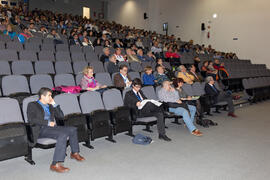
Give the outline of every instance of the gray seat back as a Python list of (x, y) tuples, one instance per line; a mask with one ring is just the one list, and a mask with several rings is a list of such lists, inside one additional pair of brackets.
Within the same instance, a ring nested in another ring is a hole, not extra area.
[(59, 86), (63, 86), (61, 85), (68, 86), (75, 86), (75, 83), (74, 78), (72, 74), (56, 74), (54, 78), (54, 82), (56, 87)]
[(123, 101), (121, 93), (118, 89), (108, 89), (110, 90), (106, 90), (103, 94), (103, 99), (104, 105), (106, 110), (112, 110), (118, 107), (123, 106)]
[(105, 72), (103, 73), (97, 73), (95, 74), (95, 78), (98, 82), (99, 83), (102, 85), (113, 86), (113, 81), (112, 83), (111, 77), (109, 73), (105, 73)]
[(2, 79), (2, 85), (3, 95), (6, 96), (10, 95), (10, 94), (22, 92), (30, 93), (30, 92), (27, 80), (25, 76), (19, 75), (11, 75), (7, 76), (4, 76)]
[(55, 68), (56, 74), (72, 73), (73, 73), (73, 70), (70, 62), (66, 61), (58, 61), (56, 62), (55, 63)]
[(0, 75), (10, 75), (11, 73), (10, 65), (9, 65), (8, 61), (0, 61)]
[(39, 89), (43, 87), (46, 87), (52, 89), (54, 87), (52, 79), (50, 75), (43, 74), (39, 74), (37, 75), (32, 75), (30, 78), (30, 84), (31, 92), (34, 94), (38, 93)]
[(54, 97), (55, 102), (60, 105), (61, 108), (65, 116), (71, 114), (77, 113), (81, 114), (81, 111), (77, 97), (75, 94), (59, 94)]
[(87, 91), (89, 92), (82, 93), (79, 98), (80, 99), (80, 103), (83, 115), (84, 114), (88, 114), (96, 110), (100, 110), (105, 108), (104, 107), (102, 100), (101, 95), (99, 92), (93, 91)]
[(55, 74), (55, 72), (53, 64), (51, 61), (39, 61), (35, 62), (35, 70), (36, 74)]
[(153, 86), (146, 86), (142, 88), (141, 89), (143, 93), (147, 98), (148, 99), (158, 100), (158, 98), (156, 94)]
[(28, 123), (27, 110), (28, 104), (31, 102), (37, 101), (39, 99), (38, 96), (39, 95), (33, 95), (35, 96), (30, 96), (23, 99), (22, 107), (24, 119), (25, 122)]
[(102, 62), (98, 61), (93, 61), (91, 62), (90, 63), (90, 67), (91, 65), (94, 69), (95, 74), (96, 73), (105, 72), (104, 67)]
[(83, 71), (84, 67), (85, 67), (89, 64), (85, 61), (75, 61), (77, 62), (73, 62), (73, 69), (75, 74), (81, 73)]
[(20, 107), (18, 101), (16, 99), (8, 98), (0, 98), (0, 118), (0, 125), (2, 125), (8, 123), (15, 123), (20, 122), (18, 123), (23, 123), (23, 119), (21, 113)]
[(33, 66), (31, 61), (26, 61), (20, 60), (22, 61), (16, 61), (12, 62), (12, 71), (14, 75), (30, 74), (34, 74), (34, 71)]

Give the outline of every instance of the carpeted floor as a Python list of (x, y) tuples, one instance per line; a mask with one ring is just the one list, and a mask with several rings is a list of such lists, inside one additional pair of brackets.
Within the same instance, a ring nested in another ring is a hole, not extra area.
[[(200, 128), (204, 135), (203, 137), (197, 137), (190, 135), (185, 127), (177, 125), (167, 122), (167, 135), (172, 138), (172, 142), (166, 142), (158, 140), (155, 126), (154, 133), (148, 133), (141, 131), (141, 127), (135, 127), (134, 133), (142, 133), (152, 137), (155, 142), (147, 146), (136, 145), (132, 144), (130, 137), (123, 134), (117, 135), (114, 139), (118, 142), (114, 144), (102, 139), (97, 140), (91, 143), (96, 149), (90, 150), (81, 145), (81, 154), (88, 160), (82, 163), (76, 162), (67, 157), (65, 164), (71, 171), (64, 174), (58, 174), (49, 170), (49, 166), (53, 155), (53, 149), (46, 150), (36, 149), (32, 152), (36, 165), (32, 166), (26, 162), (22, 157), (6, 161), (0, 162), (0, 180), (27, 180), (31, 179), (40, 180), (128, 180), (191, 180), (195, 179), (204, 180), (265, 180), (269, 179), (270, 155), (270, 136), (268, 135), (270, 126), (270, 100), (259, 104), (238, 108), (235, 113), (240, 117), (236, 119), (228, 118), (224, 112), (209, 118), (219, 123), (218, 127)], [(68, 155), (71, 150), (68, 148)]]

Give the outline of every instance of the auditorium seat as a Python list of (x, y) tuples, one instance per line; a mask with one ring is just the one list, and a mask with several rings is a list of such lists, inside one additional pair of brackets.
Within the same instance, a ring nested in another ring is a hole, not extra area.
[(72, 52), (71, 54), (71, 58), (73, 62), (80, 61), (85, 61), (85, 58), (84, 53), (80, 52)]
[(140, 63), (138, 62), (131, 62), (130, 65), (130, 69), (133, 71), (138, 72), (142, 72), (143, 70), (143, 69)]
[(27, 133), (22, 116), (21, 112), (20, 107), (17, 100), (10, 98), (0, 98), (0, 118), (1, 116), (0, 123), (1, 128), (0, 131), (1, 144), (0, 149), (1, 153), (0, 154), (0, 161), (25, 156), (25, 160), (29, 160), (29, 156), (31, 160), (31, 153), (29, 153)]
[(71, 62), (71, 60), (70, 53), (67, 51), (58, 51), (55, 53), (55, 57), (56, 61), (67, 61)]
[(73, 71), (71, 63), (67, 61), (58, 61), (56, 62), (55, 63), (55, 68), (56, 74), (72, 73), (73, 75)]
[(15, 75), (30, 75), (34, 74), (34, 71), (33, 66), (31, 61), (27, 61), (21, 60), (20, 61), (16, 61), (12, 62), (11, 69), (12, 69), (12, 73)]
[(30, 87), (32, 94), (37, 94), (40, 89), (40, 88), (45, 87), (52, 89), (54, 87), (52, 79), (50, 75), (44, 74), (39, 74), (35, 75), (32, 75), (30, 78)]
[(84, 75), (81, 73), (77, 74), (75, 77), (76, 85), (80, 85), (80, 83)]
[(0, 61), (17, 61), (18, 59), (18, 55), (16, 50), (10, 49), (1, 49), (0, 52), (1, 56), (0, 57)]
[(90, 63), (90, 67), (91, 65), (94, 69), (95, 74), (96, 73), (105, 72), (104, 67), (102, 62), (98, 61), (93, 61), (91, 62)]
[(68, 86), (75, 86), (75, 83), (74, 78), (72, 74), (56, 74), (54, 78), (54, 83), (56, 87), (59, 86), (63, 86), (61, 85)]
[(112, 115), (111, 117), (112, 117), (111, 121), (113, 125), (113, 129), (114, 135), (124, 132), (128, 132), (129, 135), (132, 136), (132, 125), (130, 113), (130, 109), (128, 107), (124, 106), (124, 104), (120, 90), (116, 89), (110, 89), (103, 92), (103, 102), (106, 110), (110, 111)]
[(130, 76), (131, 80), (134, 80), (135, 78), (139, 78), (140, 80), (141, 76), (140, 78), (140, 73), (138, 72), (129, 72), (128, 75)]
[(64, 51), (65, 52), (69, 52), (69, 48), (67, 44), (57, 44), (56, 47), (56, 52)]
[(153, 86), (145, 86), (141, 88), (141, 90), (143, 93), (148, 99), (159, 100), (155, 92), (155, 90)]
[(53, 44), (49, 43), (45, 43), (40, 46), (42, 52), (43, 51), (50, 51), (55, 52), (55, 45), (52, 43)]
[(49, 45), (53, 44), (54, 46), (54, 39), (50, 38), (44, 38), (43, 41), (43, 45), (46, 45), (51, 44)]
[(38, 53), (39, 61), (55, 61), (55, 59), (54, 52), (52, 51), (41, 51)]
[(0, 61), (0, 76), (5, 75), (10, 75), (11, 73), (11, 69), (9, 64), (8, 61)]
[(128, 62), (122, 61), (123, 62), (118, 62), (118, 66), (125, 65), (129, 68), (127, 69), (130, 69), (130, 64)]
[(20, 51), (24, 50), (23, 46), (20, 42), (16, 42), (10, 41), (11, 42), (6, 42), (6, 49), (10, 49), (18, 51)]
[(77, 62), (73, 62), (73, 69), (75, 74), (81, 73), (83, 71), (84, 67), (88, 66), (88, 63), (85, 61), (75, 61)]
[[(38, 37), (33, 37), (28, 39), (28, 43), (36, 43), (40, 45), (43, 43), (42, 40), (42, 38)], [(39, 34), (40, 34), (40, 33), (39, 32)]]
[(74, 53), (78, 52), (82, 52), (82, 47), (78, 45), (72, 45), (71, 47), (70, 45), (70, 50), (71, 54)]
[(82, 50), (85, 54), (90, 52), (94, 52), (94, 49), (90, 46), (84, 46), (83, 45)]
[[(30, 130), (29, 135), (31, 137), (29, 141), (30, 149), (31, 147), (30, 151), (32, 152), (32, 149), (35, 147), (45, 149), (52, 148), (55, 146), (56, 142), (56, 140), (51, 138), (39, 138), (32, 132), (35, 132), (38, 127), (32, 124), (28, 121), (27, 112), (27, 108), (29, 103), (32, 102), (39, 100), (38, 95), (33, 95), (35, 96), (30, 96), (25, 98), (23, 101), (22, 105), (22, 109), (24, 117), (24, 120), (26, 124), (28, 129)], [(35, 164), (35, 162), (33, 160), (32, 154), (29, 159), (29, 162), (33, 164)]]
[(60, 94), (55, 96), (54, 99), (56, 103), (56, 104), (60, 105), (61, 109), (62, 110), (64, 114), (63, 125), (66, 126), (73, 126), (77, 128), (78, 140), (80, 142), (85, 142), (84, 146), (91, 148), (93, 147), (90, 144), (90, 134), (87, 125), (87, 121), (86, 117), (81, 111), (77, 96), (75, 94), (71, 94), (67, 93), (68, 94)]
[[(150, 129), (150, 127), (154, 125), (155, 123), (156, 125), (157, 119), (157, 118), (153, 116), (145, 117), (136, 117), (134, 113), (135, 112), (131, 112), (133, 113), (132, 117), (131, 115), (132, 123), (134, 125), (144, 125), (147, 127), (143, 130), (150, 132), (153, 132)], [(125, 90), (124, 91), (122, 96), (124, 101), (126, 93), (127, 91), (128, 93), (128, 91), (133, 89), (129, 88)], [(120, 104), (121, 104), (121, 102), (117, 102)], [(120, 101), (122, 100), (117, 100)], [(113, 100), (114, 102), (114, 99)]]
[(98, 61), (99, 61), (98, 57), (96, 53), (92, 51), (88, 52), (85, 53), (86, 59), (87, 62)]
[(40, 44), (38, 43), (32, 43), (28, 42), (24, 44), (24, 49), (30, 51), (39, 52), (40, 50)]
[(102, 85), (113, 86), (113, 83), (111, 77), (109, 73), (101, 72), (102, 73), (97, 73), (95, 74), (95, 78), (98, 82), (98, 83)]
[(0, 41), (0, 49), (6, 49), (6, 43), (4, 41)]
[(195, 95), (192, 88), (192, 85), (185, 83), (184, 83), (182, 87), (182, 88), (184, 91), (185, 92), (186, 92), (188, 96), (194, 96)]
[[(95, 91), (89, 91), (82, 93), (79, 97), (80, 104), (82, 111), (82, 113), (86, 115), (88, 119), (91, 136), (92, 141), (98, 138), (104, 137), (108, 137), (107, 140), (111, 140), (113, 139), (112, 134), (112, 125), (110, 119), (110, 113), (106, 110), (105, 109), (100, 93)], [(94, 102), (96, 103), (91, 103)]]
[(36, 61), (34, 65), (36, 74), (55, 74), (55, 72), (53, 64), (51, 61)]
[(11, 41), (13, 40), (9, 37), (11, 36), (5, 35), (1, 35), (0, 37), (0, 41), (7, 42)]
[(30, 92), (27, 80), (25, 76), (19, 75), (7, 75), (9, 76), (4, 76), (2, 79), (2, 87), (3, 95), (5, 96), (9, 96), (16, 93), (30, 93)]
[(103, 46), (96, 46), (95, 48), (95, 52), (98, 56), (99, 58), (103, 53)]
[(37, 55), (38, 54), (34, 51), (30, 50), (24, 50), (19, 52), (19, 56), (20, 60), (32, 61), (36, 61), (38, 60)]

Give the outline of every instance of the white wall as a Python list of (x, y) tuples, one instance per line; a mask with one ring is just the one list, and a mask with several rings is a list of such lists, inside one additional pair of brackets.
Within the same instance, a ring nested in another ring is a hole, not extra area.
[[(162, 33), (162, 25), (165, 21), (169, 23), (169, 33), (179, 36), (184, 40), (188, 40), (193, 39), (197, 43), (212, 44), (212, 46), (218, 50), (229, 52), (236, 52), (240, 58), (247, 59), (252, 59), (253, 63), (265, 63), (270, 69), (270, 58), (268, 58), (268, 50), (270, 39), (270, 22), (269, 24), (270, 14), (269, 8), (270, 6), (270, 1), (266, 0), (255, 1), (253, 0), (165, 0), (110, 0), (108, 8), (108, 19), (113, 20), (119, 23), (156, 31)], [(210, 39), (206, 37), (206, 32), (201, 32), (201, 23), (204, 22), (208, 26), (208, 21), (211, 20)], [(143, 13), (148, 12), (149, 20), (143, 20)], [(214, 19), (212, 17), (212, 13), (217, 13), (218, 18)], [(234, 42), (233, 38), (238, 38), (238, 40)], [(179, 25), (179, 29), (175, 27)]]
[(127, 25), (132, 27), (143, 28), (149, 28), (148, 25), (148, 20), (144, 20), (143, 18), (143, 14), (144, 12), (148, 12), (148, 0), (135, 0), (137, 1), (129, 0), (110, 0), (112, 1), (108, 1), (108, 20), (115, 20), (120, 23), (124, 25)]
[(93, 15), (94, 11), (95, 11), (97, 16), (100, 11), (101, 13), (102, 1), (100, 0), (30, 0), (29, 3), (30, 8), (31, 10), (36, 8), (41, 9), (55, 11), (53, 12), (70, 13), (76, 15), (82, 15), (83, 11), (83, 7), (89, 7), (91, 12), (91, 17), (94, 18)]

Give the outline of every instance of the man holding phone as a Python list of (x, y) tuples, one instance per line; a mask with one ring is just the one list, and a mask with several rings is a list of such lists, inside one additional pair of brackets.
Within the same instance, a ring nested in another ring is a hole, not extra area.
[(59, 105), (57, 105), (52, 97), (52, 90), (48, 88), (41, 88), (38, 93), (39, 97), (39, 100), (34, 102), (29, 103), (27, 109), (27, 115), (29, 123), (33, 126), (38, 126), (38, 138), (51, 138), (56, 140), (55, 150), (52, 165), (51, 163), (50, 169), (57, 172), (61, 173), (69, 171), (69, 168), (64, 167), (61, 163), (65, 161), (67, 142), (69, 139), (69, 143), (71, 148), (71, 153), (70, 155), (71, 159), (76, 159), (77, 161), (81, 161), (85, 160), (79, 153), (79, 147), (77, 134), (77, 130), (75, 127), (57, 126), (55, 119), (63, 119), (64, 115)]

